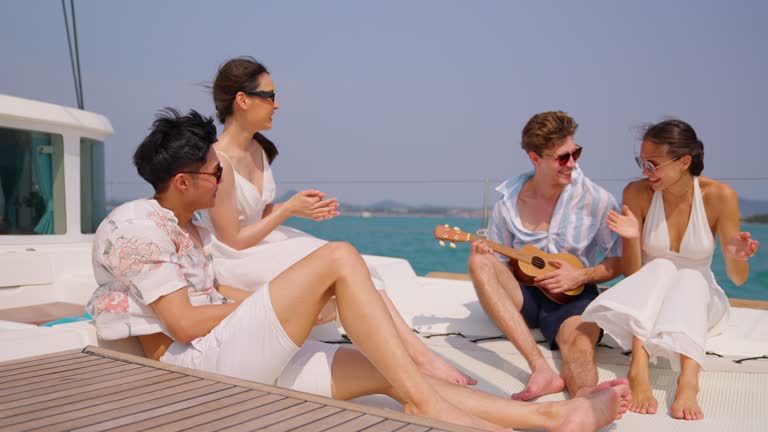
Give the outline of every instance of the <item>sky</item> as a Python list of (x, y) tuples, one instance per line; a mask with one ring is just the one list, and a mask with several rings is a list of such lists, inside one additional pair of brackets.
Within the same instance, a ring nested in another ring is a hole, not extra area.
[[(641, 174), (633, 161), (644, 124), (678, 116), (692, 125), (705, 145), (705, 175), (729, 181), (743, 198), (768, 199), (767, 181), (747, 178), (765, 178), (765, 128), (768, 118), (767, 1), (643, 1), (639, 2), (583, 1), (287, 1), (75, 0), (85, 107), (110, 118), (116, 134), (107, 140), (107, 196), (117, 201), (151, 194), (129, 161), (159, 109), (168, 106), (214, 115), (209, 88), (219, 65), (234, 56), (251, 55), (265, 64), (274, 78), (280, 106), (268, 135), (281, 151), (273, 166), (279, 195), (289, 190), (316, 187), (347, 203), (364, 204), (389, 199), (411, 204), (481, 207), (486, 189), (532, 167), (520, 146), (520, 133), (527, 120), (538, 111), (565, 110), (580, 124), (575, 139), (585, 150), (579, 163), (584, 173), (619, 197), (625, 183)], [(0, 3), (0, 93), (72, 106), (77, 106), (60, 0), (5, 0)]]

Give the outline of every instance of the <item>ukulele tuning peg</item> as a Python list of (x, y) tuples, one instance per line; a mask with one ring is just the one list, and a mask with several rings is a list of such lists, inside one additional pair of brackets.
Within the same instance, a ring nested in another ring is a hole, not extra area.
[(449, 224), (444, 224), (445, 229), (446, 228), (449, 228)]
[(454, 248), (454, 249), (456, 248), (456, 244), (454, 242), (450, 242), (449, 246), (451, 247), (449, 248)]
[(456, 226), (455, 226), (452, 228), (456, 231), (460, 231), (460, 228)]
[(440, 247), (444, 247), (445, 246), (445, 242), (441, 240), (440, 240), (438, 244), (439, 244)]

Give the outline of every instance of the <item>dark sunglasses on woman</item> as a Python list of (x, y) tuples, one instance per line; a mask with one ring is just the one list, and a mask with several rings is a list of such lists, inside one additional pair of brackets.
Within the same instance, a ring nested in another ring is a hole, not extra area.
[(243, 93), (247, 94), (247, 95), (259, 97), (265, 99), (267, 99), (273, 102), (275, 101), (276, 94), (275, 91), (270, 91), (250, 90), (244, 90)]

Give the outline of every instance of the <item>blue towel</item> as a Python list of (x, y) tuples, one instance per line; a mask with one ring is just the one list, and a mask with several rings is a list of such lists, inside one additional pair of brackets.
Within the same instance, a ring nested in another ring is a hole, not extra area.
[(79, 316), (68, 317), (52, 321), (44, 323), (39, 326), (51, 327), (56, 325), (75, 322), (82, 321), (90, 321), (94, 318), (88, 313), (83, 314), (85, 315)]

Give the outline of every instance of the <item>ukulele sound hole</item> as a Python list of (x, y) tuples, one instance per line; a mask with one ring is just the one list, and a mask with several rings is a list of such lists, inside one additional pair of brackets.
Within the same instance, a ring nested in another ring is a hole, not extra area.
[(545, 267), (545, 263), (544, 259), (538, 256), (534, 256), (531, 261), (532, 265), (538, 269), (542, 269)]

